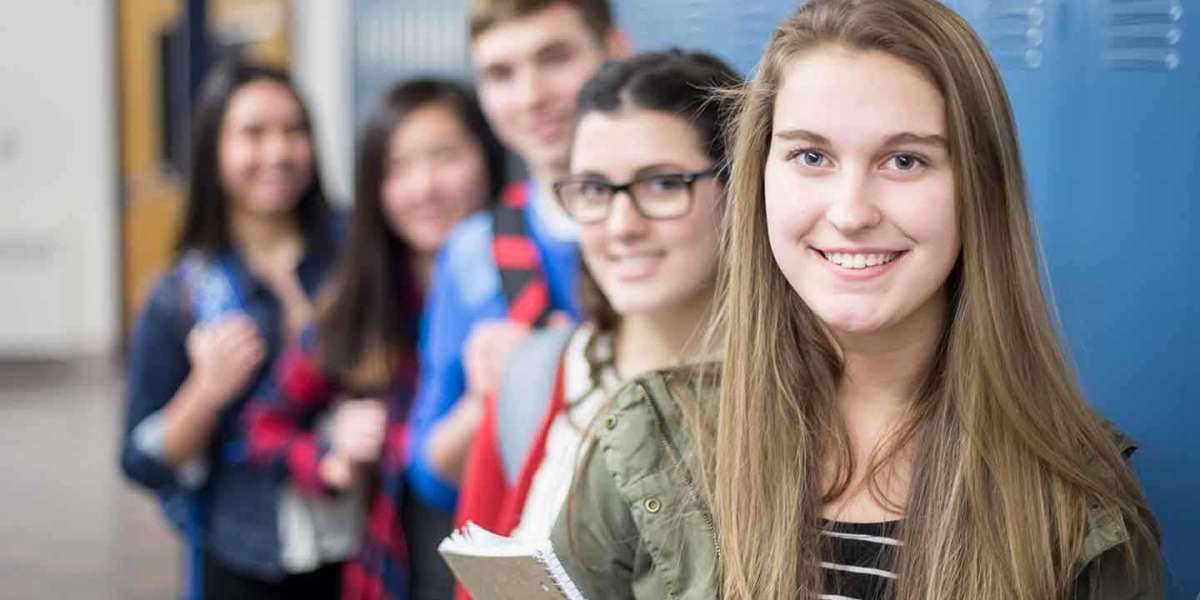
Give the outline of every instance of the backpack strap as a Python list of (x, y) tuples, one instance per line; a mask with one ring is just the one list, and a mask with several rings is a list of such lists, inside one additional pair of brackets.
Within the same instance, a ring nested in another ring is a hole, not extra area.
[(509, 307), (509, 316), (512, 320), (535, 327), (544, 327), (550, 311), (549, 290), (538, 248), (529, 233), (526, 221), (525, 207), (529, 200), (529, 182), (524, 181), (511, 184), (502, 193), (501, 200), (493, 210), (493, 255), (500, 274), (502, 291)]
[[(186, 299), (194, 324), (203, 326), (215, 323), (232, 313), (247, 313), (247, 306), (239, 284), (231, 255), (227, 252), (214, 259), (210, 259), (194, 249), (188, 252), (180, 262), (180, 274)], [(243, 440), (233, 440), (223, 444), (216, 458), (230, 464), (238, 464), (247, 461), (247, 451)]]
[(215, 260), (210, 260), (196, 250), (187, 253), (180, 262), (180, 275), (190, 311), (195, 323), (202, 325), (212, 324), (231, 312), (245, 312), (245, 303), (234, 270), (231, 259), (226, 253)]
[(496, 396), (496, 438), (506, 481), (511, 485), (516, 483), (525, 462), (540, 434), (548, 413), (556, 413), (563, 403), (561, 386), (558, 385), (563, 353), (575, 327), (556, 327), (533, 334), (519, 344), (506, 362)]

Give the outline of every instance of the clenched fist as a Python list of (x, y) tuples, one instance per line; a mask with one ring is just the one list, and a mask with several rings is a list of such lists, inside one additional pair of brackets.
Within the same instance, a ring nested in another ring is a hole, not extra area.
[(215, 324), (194, 327), (187, 337), (186, 348), (191, 367), (190, 378), (197, 382), (206, 401), (214, 408), (221, 408), (244, 392), (251, 379), (265, 358), (268, 350), (254, 322), (245, 314), (231, 314)]

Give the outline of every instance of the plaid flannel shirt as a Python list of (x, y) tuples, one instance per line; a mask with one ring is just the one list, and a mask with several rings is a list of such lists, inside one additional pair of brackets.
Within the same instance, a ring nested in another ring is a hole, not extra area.
[[(251, 403), (245, 415), (251, 461), (281, 477), (289, 478), (303, 494), (319, 497), (334, 492), (325, 486), (319, 476), (319, 461), (331, 448), (311, 430), (317, 416), (329, 409), (344, 390), (335, 375), (323, 371), (317, 361), (318, 332), (311, 327), (297, 344), (284, 352), (276, 365), (275, 385), (262, 390)], [(342, 600), (405, 600), (408, 595), (408, 551), (400, 514), (400, 505), (404, 490), (409, 407), (418, 372), (417, 356), (415, 350), (404, 353), (396, 367), (388, 402), (388, 425), (378, 471), (371, 490), (367, 525), (360, 552), (345, 565)], [(419, 310), (410, 310), (415, 335)]]

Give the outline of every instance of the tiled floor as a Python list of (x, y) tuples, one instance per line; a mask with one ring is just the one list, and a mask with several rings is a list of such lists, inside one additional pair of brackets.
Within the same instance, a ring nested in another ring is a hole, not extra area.
[(0, 362), (0, 599), (35, 599), (158, 600), (174, 598), (180, 574), (180, 547), (152, 500), (123, 481), (117, 463), (117, 444), (122, 416), (122, 383), (118, 366), (101, 360), (66, 364)]

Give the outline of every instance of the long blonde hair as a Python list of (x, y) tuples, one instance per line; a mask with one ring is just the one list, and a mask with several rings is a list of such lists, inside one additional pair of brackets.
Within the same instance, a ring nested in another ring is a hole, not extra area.
[[(724, 330), (725, 359), (715, 434), (699, 440), (704, 489), (716, 520), (722, 553), (723, 596), (729, 599), (813, 597), (820, 593), (820, 512), (823, 504), (843, 491), (854, 468), (846, 431), (832, 404), (844, 370), (839, 354), (817, 318), (789, 286), (769, 247), (764, 202), (764, 168), (772, 134), (774, 102), (785, 66), (795, 55), (824, 46), (885, 52), (919, 69), (943, 94), (960, 217), (961, 257), (946, 284), (950, 303), (937, 350), (909, 414), (866, 467), (871, 478), (903, 448), (912, 447), (917, 460), (908, 498), (897, 499), (904, 511), (895, 598), (1041, 600), (1067, 597), (1077, 576), (1089, 509), (1122, 516), (1134, 540), (1153, 544), (1156, 529), (1143, 496), (1110, 431), (1084, 401), (1063, 350), (1039, 277), (1039, 262), (1013, 119), (1004, 86), (980, 39), (963, 19), (934, 0), (811, 0), (777, 28), (754, 77), (737, 95), (741, 111), (731, 133), (732, 165), (725, 265), (717, 327)], [(833, 490), (822, 486), (822, 465), (833, 463), (839, 476)]]

